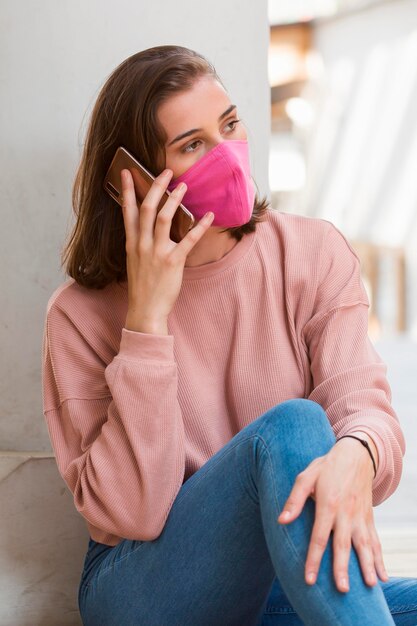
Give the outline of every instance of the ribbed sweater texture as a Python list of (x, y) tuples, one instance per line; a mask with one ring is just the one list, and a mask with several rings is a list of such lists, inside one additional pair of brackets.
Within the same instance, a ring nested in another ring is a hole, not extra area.
[(91, 537), (102, 544), (115, 545), (123, 538), (146, 541), (159, 537), (181, 485), (238, 432), (275, 405), (291, 398), (308, 398), (323, 406), (336, 437), (359, 431), (369, 434), (378, 448), (379, 468), (373, 483), (373, 506), (392, 495), (400, 480), (405, 443), (399, 421), (391, 405), (391, 395), (384, 364), (367, 337), (368, 299), (361, 280), (359, 260), (344, 236), (328, 221), (269, 210), (264, 220), (220, 260), (195, 267), (185, 267), (180, 294), (168, 319), (168, 336), (129, 331), (124, 326), (127, 310), (127, 283), (114, 283), (100, 290), (84, 288), (71, 279), (57, 289), (48, 302), (43, 347), (43, 391), (44, 413), (59, 472), (73, 495), (76, 508), (85, 519)]

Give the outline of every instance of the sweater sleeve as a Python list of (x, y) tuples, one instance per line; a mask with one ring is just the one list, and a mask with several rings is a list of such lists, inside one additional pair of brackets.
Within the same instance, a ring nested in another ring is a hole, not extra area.
[(73, 495), (76, 508), (89, 523), (112, 535), (133, 540), (154, 540), (161, 533), (172, 504), (183, 482), (185, 459), (184, 426), (177, 398), (177, 368), (173, 354), (173, 337), (122, 330), (119, 352), (107, 365), (93, 347), (82, 327), (57, 306), (52, 306), (47, 315), (44, 338), (43, 368), (44, 412), (59, 471)]
[(398, 418), (391, 405), (391, 391), (386, 378), (386, 367), (368, 337), (368, 314), (369, 302), (361, 280), (359, 259), (345, 238), (332, 224), (328, 223), (321, 254), (321, 263), (313, 315), (303, 328), (303, 338), (309, 355), (312, 379), (312, 390), (308, 398), (318, 403), (325, 409), (336, 437), (359, 431), (367, 433), (374, 441), (378, 451), (379, 459), (378, 471), (373, 481), (373, 506), (379, 504), (389, 497), (398, 486), (402, 471), (402, 459), (405, 452), (405, 442)]

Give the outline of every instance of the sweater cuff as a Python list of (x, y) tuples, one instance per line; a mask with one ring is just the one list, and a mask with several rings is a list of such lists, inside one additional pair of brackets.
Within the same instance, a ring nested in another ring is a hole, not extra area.
[(122, 359), (129, 360), (149, 360), (167, 362), (174, 362), (174, 337), (171, 335), (161, 335), (131, 331), (123, 327), (119, 352), (117, 356)]

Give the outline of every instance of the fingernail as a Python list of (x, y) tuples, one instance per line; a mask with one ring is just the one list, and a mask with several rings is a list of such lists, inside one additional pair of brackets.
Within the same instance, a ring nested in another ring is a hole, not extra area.
[(206, 221), (210, 221), (214, 216), (214, 213), (212, 212), (208, 212), (204, 215), (203, 219)]
[(344, 589), (348, 590), (349, 588), (348, 582), (347, 578), (342, 578), (340, 581), (340, 586)]
[(287, 520), (291, 517), (291, 513), (287, 510), (286, 510), (281, 513), (280, 518), (282, 520)]
[(309, 572), (307, 576), (307, 582), (312, 584), (313, 583), (315, 582), (316, 576), (314, 572)]
[(171, 170), (169, 169), (165, 169), (162, 173), (161, 175), (164, 177), (166, 177), (170, 175), (171, 174)]
[(186, 184), (184, 183), (180, 183), (177, 188), (178, 190), (178, 191), (182, 192), (186, 188)]

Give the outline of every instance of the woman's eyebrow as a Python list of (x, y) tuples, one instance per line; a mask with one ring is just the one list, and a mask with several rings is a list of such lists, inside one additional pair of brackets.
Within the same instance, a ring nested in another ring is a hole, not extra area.
[[(204, 130), (200, 128), (196, 128), (185, 132), (179, 135), (170, 142), (167, 147), (168, 147), (180, 140), (186, 137), (202, 130)], [(233, 104), (231, 104), (220, 116), (218, 119), (219, 123), (225, 117), (232, 111), (236, 108), (237, 105)]]

